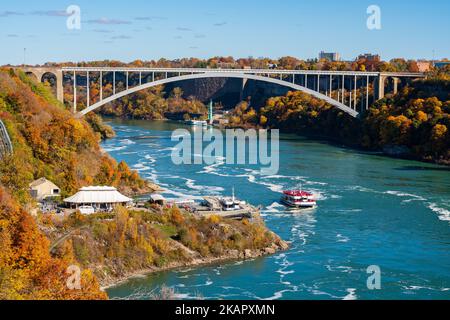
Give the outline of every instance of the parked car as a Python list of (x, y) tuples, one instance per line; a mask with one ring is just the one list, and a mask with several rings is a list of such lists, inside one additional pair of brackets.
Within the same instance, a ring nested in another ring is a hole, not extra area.
[(81, 206), (77, 209), (79, 210), (81, 214), (89, 215), (90, 214), (94, 214), (95, 212), (95, 211), (94, 207), (90, 206)]

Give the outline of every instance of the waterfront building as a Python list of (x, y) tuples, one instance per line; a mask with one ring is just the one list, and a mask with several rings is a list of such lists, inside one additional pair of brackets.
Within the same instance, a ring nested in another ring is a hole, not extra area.
[(126, 205), (132, 202), (132, 199), (125, 196), (118, 192), (116, 188), (112, 187), (104, 186), (92, 186), (81, 188), (78, 193), (68, 198), (64, 199), (64, 202), (68, 204), (72, 208), (79, 209), (77, 208), (87, 206), (91, 206), (97, 211), (108, 211), (118, 205)]
[(158, 194), (152, 194), (150, 197), (149, 202), (153, 204), (158, 204), (156, 205), (164, 206), (166, 202), (166, 200), (162, 195)]

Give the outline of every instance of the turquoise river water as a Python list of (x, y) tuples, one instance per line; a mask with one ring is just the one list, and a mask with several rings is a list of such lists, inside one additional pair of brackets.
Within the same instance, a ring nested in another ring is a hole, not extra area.
[[(171, 141), (172, 130), (183, 126), (177, 123), (144, 121), (115, 121), (110, 122), (118, 136), (103, 143), (103, 148), (117, 160), (124, 160), (142, 175), (167, 189), (166, 197), (190, 197), (198, 200), (203, 195), (230, 195), (234, 186), (238, 198), (263, 207), (262, 214), (268, 227), (291, 244), (289, 251), (245, 262), (236, 262), (161, 272), (134, 279), (107, 290), (110, 298), (148, 298), (151, 291), (163, 285), (173, 287), (179, 299), (194, 299), (199, 296), (205, 299), (450, 299), (450, 172), (447, 168), (413, 161), (399, 160), (339, 147), (291, 135), (282, 135), (280, 141), (280, 169), (278, 175), (262, 176), (256, 166), (228, 165), (221, 162), (211, 165), (174, 165), (171, 159), (171, 150), (178, 143)], [(316, 194), (319, 200), (317, 209), (309, 212), (292, 214), (279, 204), (280, 192), (285, 189), (294, 188), (300, 184)], [(380, 266), (381, 274), (381, 290), (369, 290), (367, 286), (367, 268), (372, 265)]]

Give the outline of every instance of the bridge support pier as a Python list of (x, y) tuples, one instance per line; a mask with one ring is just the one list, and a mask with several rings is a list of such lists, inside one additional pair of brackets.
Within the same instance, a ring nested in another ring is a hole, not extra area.
[(393, 93), (396, 94), (398, 93), (398, 90), (399, 78), (395, 77), (391, 78), (393, 79)]
[(242, 101), (243, 101), (244, 97), (244, 91), (248, 80), (247, 78), (243, 78), (242, 80), (242, 84), (240, 92), (240, 96), (239, 100)]
[(55, 86), (56, 84), (56, 94), (57, 100), (63, 103), (64, 103), (63, 79), (63, 70), (60, 68), (22, 68), (23, 71), (27, 74), (33, 74), (39, 82), (43, 83), (43, 78), (45, 74), (51, 74), (55, 77), (56, 81)]
[(384, 98), (385, 94), (385, 83), (386, 77), (382, 75), (377, 76), (376, 87), (375, 94), (377, 95), (375, 96), (376, 100), (379, 100)]
[(58, 70), (56, 73), (56, 83), (57, 99), (62, 103), (64, 103), (64, 98), (63, 79), (63, 74), (62, 70)]

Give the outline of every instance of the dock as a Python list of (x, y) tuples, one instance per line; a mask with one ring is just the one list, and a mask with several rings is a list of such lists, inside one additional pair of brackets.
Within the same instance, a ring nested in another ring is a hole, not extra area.
[(245, 203), (245, 204), (241, 203), (240, 205), (241, 209), (233, 210), (223, 210), (220, 200), (216, 197), (204, 197), (205, 202), (209, 205), (198, 205), (198, 204), (191, 206), (193, 213), (206, 217), (214, 215), (227, 219), (232, 219), (241, 220), (245, 218), (250, 219), (259, 214), (259, 209), (255, 207)]

